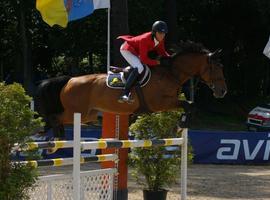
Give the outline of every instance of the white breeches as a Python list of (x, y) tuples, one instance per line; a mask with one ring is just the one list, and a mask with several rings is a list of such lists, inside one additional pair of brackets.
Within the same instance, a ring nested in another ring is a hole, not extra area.
[(137, 56), (126, 50), (122, 50), (122, 47), (125, 43), (121, 46), (120, 51), (122, 55), (131, 66), (131, 67), (139, 69), (138, 70), (139, 74), (141, 74), (143, 72), (144, 68), (140, 60)]

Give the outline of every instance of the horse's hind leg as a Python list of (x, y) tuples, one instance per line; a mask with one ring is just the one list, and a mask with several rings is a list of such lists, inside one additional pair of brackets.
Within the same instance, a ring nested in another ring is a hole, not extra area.
[(64, 138), (65, 134), (64, 126), (61, 124), (57, 125), (56, 125), (52, 127), (53, 132), (54, 136), (54, 137), (59, 138)]
[(88, 121), (93, 123), (97, 123), (98, 121), (98, 112), (100, 111), (96, 110), (91, 110), (88, 115)]
[(51, 125), (54, 137), (60, 138), (64, 138), (64, 134), (65, 134), (63, 123), (62, 125), (59, 120), (57, 115), (50, 115), (48, 118), (49, 124)]

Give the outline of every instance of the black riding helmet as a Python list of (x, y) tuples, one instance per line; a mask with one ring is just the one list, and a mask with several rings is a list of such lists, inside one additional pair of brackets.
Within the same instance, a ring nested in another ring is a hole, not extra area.
[(166, 34), (168, 33), (168, 29), (167, 24), (163, 21), (157, 21), (153, 23), (152, 28), (152, 33), (155, 34), (157, 32), (161, 32)]

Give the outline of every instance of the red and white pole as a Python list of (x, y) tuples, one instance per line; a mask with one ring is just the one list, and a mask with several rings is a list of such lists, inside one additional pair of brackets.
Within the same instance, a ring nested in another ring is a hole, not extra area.
[[(102, 130), (102, 138), (114, 138), (122, 140), (124, 140), (128, 139), (129, 117), (128, 115), (118, 115), (111, 113), (103, 113)], [(103, 149), (101, 154), (114, 153), (118, 151), (119, 162), (118, 163), (118, 170), (117, 185), (115, 189), (116, 194), (115, 199), (120, 200), (127, 200), (128, 198), (127, 180), (128, 178), (128, 168), (127, 164), (128, 154), (128, 149), (124, 148), (125, 149), (121, 149), (117, 150), (112, 148), (110, 149)], [(115, 167), (115, 163), (111, 161), (107, 161), (102, 163), (102, 168), (113, 168)]]

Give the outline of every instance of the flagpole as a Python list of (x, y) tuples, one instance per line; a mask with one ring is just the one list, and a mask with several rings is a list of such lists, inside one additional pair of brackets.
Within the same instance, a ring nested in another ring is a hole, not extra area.
[(107, 30), (107, 73), (108, 73), (110, 65), (110, 7), (108, 8), (107, 25), (108, 25)]

